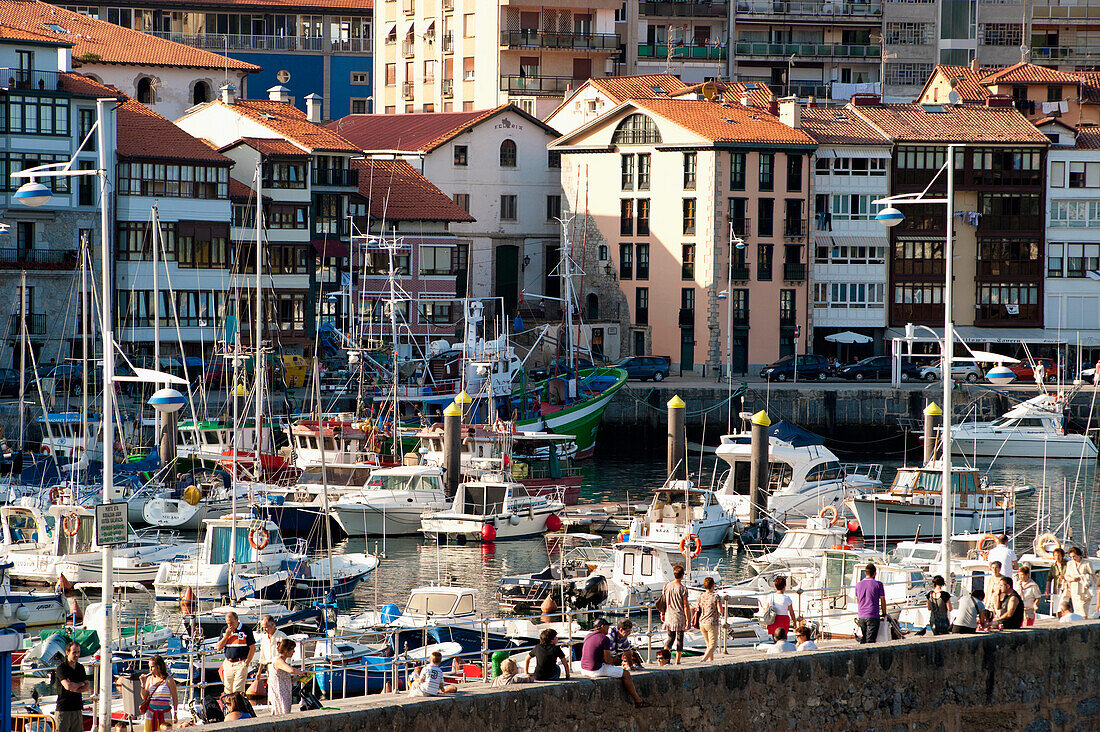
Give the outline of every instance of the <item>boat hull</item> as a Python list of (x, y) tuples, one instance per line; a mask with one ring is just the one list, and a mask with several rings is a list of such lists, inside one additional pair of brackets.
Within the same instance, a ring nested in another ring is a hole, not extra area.
[(349, 503), (333, 505), (332, 509), (341, 528), (349, 536), (388, 535), (415, 535), (421, 531), (421, 517), (425, 508), (420, 505), (414, 505), (408, 508), (397, 506), (383, 508), (364, 504)]
[(1087, 436), (1074, 434), (1063, 435), (1052, 438), (1020, 436), (1016, 435), (968, 435), (964, 433), (956, 433), (952, 441), (952, 453), (961, 456), (984, 457), (1051, 459), (1093, 459), (1097, 457), (1097, 447)]
[(493, 518), (489, 517), (430, 515), (423, 516), (421, 520), (421, 532), (444, 543), (453, 540), (460, 543), (484, 541), (484, 526), (493, 526), (495, 533), (494, 541), (500, 541), (526, 538), (545, 534), (547, 518), (557, 512), (556, 508), (544, 508), (533, 512), (532, 518), (519, 518), (518, 523), (513, 523), (506, 517)]
[[(890, 540), (910, 540), (918, 536), (922, 541), (941, 538), (941, 510), (938, 505), (914, 504), (897, 501), (877, 500), (867, 497), (857, 497), (848, 501), (858, 520), (865, 539)], [(950, 534), (972, 533), (1009, 533), (1013, 529), (1015, 518), (1015, 508), (956, 508), (952, 511)]]
[[(607, 405), (617, 392), (626, 383), (627, 373), (621, 369), (601, 368), (594, 371), (597, 375), (615, 376), (616, 381), (602, 391), (580, 402), (555, 412), (550, 412), (531, 419), (516, 420), (516, 430), (523, 432), (551, 432), (575, 437), (577, 445), (577, 459), (590, 458), (594, 451), (598, 428)], [(582, 378), (593, 372), (581, 373)]]

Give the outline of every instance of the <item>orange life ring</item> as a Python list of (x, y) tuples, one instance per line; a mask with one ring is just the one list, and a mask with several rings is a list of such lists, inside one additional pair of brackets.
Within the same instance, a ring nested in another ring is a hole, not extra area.
[(831, 505), (823, 508), (819, 513), (819, 518), (828, 518), (829, 526), (836, 526), (839, 522), (839, 511), (835, 506)]
[(52, 504), (57, 503), (59, 496), (59, 485), (55, 485), (51, 487), (48, 496), (49, 502)]
[(49, 446), (45, 444), (41, 444), (39, 451), (41, 455), (51, 455), (51, 450)]
[(269, 543), (269, 534), (264, 528), (254, 528), (249, 531), (249, 542), (252, 547), (257, 550), (263, 550)]
[(681, 555), (690, 558), (694, 558), (698, 556), (702, 549), (702, 543), (698, 536), (694, 534), (690, 535), (682, 539), (679, 546)]
[[(980, 539), (978, 546), (980, 559), (987, 559), (989, 550), (996, 546), (997, 542), (997, 537), (991, 533), (987, 533)], [(982, 549), (987, 540), (992, 542), (991, 546), (985, 549)]]
[(79, 516), (75, 513), (67, 513), (62, 519), (62, 529), (66, 535), (72, 537), (78, 534), (80, 526)]

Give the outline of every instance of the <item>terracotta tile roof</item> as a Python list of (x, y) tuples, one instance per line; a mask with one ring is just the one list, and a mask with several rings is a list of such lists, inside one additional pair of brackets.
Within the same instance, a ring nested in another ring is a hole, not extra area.
[[(312, 152), (360, 152), (359, 148), (345, 138), (321, 125), (310, 122), (306, 117), (305, 112), (288, 103), (265, 100), (239, 100), (228, 107)], [(225, 104), (219, 100), (213, 104)]]
[(73, 72), (62, 72), (60, 76), (60, 85), (62, 90), (72, 93), (86, 96), (101, 97), (114, 96), (122, 99), (125, 95), (115, 87), (101, 83), (84, 75)]
[[(246, 202), (251, 201), (254, 203), (255, 190), (248, 184), (229, 177), (228, 191), (230, 200), (237, 202)], [(270, 196), (265, 194), (262, 200), (269, 201), (273, 200)]]
[(734, 142), (774, 144), (815, 145), (814, 141), (803, 131), (794, 129), (780, 122), (778, 118), (758, 109), (701, 100), (657, 99), (635, 99), (631, 102), (643, 110), (649, 111), (713, 142)]
[(735, 103), (739, 103), (743, 95), (747, 92), (749, 96), (749, 105), (764, 110), (768, 110), (773, 95), (772, 90), (763, 82), (740, 82), (726, 85), (728, 94), (724, 97)]
[(117, 64), (218, 69), (225, 69), (252, 72), (261, 70), (258, 66), (122, 27), (108, 22), (95, 19), (37, 0), (0, 0), (0, 24), (18, 30), (29, 32), (72, 45), (73, 64), (79, 64), (82, 58), (89, 64)]
[(1050, 141), (1015, 108), (990, 108), (973, 104), (955, 105), (888, 104), (861, 106), (847, 105), (849, 109), (863, 118), (894, 142), (964, 142), (995, 143), (1014, 142), (1046, 144)]
[[(684, 83), (677, 76), (667, 74), (656, 74), (624, 76), (593, 77), (587, 82), (596, 87), (617, 103), (636, 98), (651, 98), (668, 95), (685, 87)], [(659, 87), (664, 93), (656, 92), (653, 87)]]
[(1100, 150), (1100, 127), (1090, 125), (1088, 126), (1082, 126), (1077, 129), (1077, 134), (1075, 147), (1078, 149), (1089, 150)]
[(1080, 90), (1082, 103), (1089, 104), (1100, 104), (1100, 72), (1075, 72), (1081, 82)]
[(116, 153), (121, 158), (133, 158), (196, 161), (205, 163), (230, 165), (232, 161), (175, 125), (171, 121), (131, 98), (127, 97), (116, 113), (117, 129)]
[(352, 166), (359, 170), (359, 196), (369, 202), (369, 210), (372, 217), (389, 221), (433, 221), (472, 222), (476, 220), (462, 209), (407, 162), (403, 160), (364, 159), (352, 161)]
[(1062, 84), (1075, 85), (1079, 83), (1079, 78), (1073, 74), (1059, 71), (1055, 69), (1026, 62), (1022, 62), (984, 75), (980, 82), (986, 86), (1005, 84)]
[(29, 42), (48, 45), (65, 46), (72, 45), (71, 42), (63, 41), (24, 29), (20, 28), (15, 28), (5, 25), (0, 25), (0, 39)]
[(157, 6), (170, 8), (191, 9), (198, 7), (209, 7), (223, 9), (228, 5), (234, 8), (242, 7), (275, 8), (282, 10), (322, 8), (336, 10), (357, 10), (368, 11), (372, 9), (374, 4), (373, 0), (233, 0), (229, 3), (225, 0), (158, 0)]
[(820, 144), (839, 145), (878, 145), (889, 146), (891, 142), (872, 126), (846, 108), (826, 107), (817, 107), (813, 108), (804, 108), (801, 113), (801, 129)]
[(309, 157), (310, 153), (292, 142), (284, 139), (244, 137), (222, 149), (227, 149), (240, 144), (246, 145), (266, 156), (287, 157)]
[(503, 106), (494, 109), (463, 112), (388, 114), (352, 114), (329, 123), (327, 127), (347, 138), (363, 150), (382, 151), (428, 152), (484, 119), (502, 110)]
[(968, 66), (946, 65), (941, 64), (936, 67), (931, 78), (939, 74), (954, 82), (953, 89), (959, 93), (962, 102), (982, 102), (990, 95), (990, 91), (982, 85), (982, 75), (989, 70), (980, 70), (976, 72)]

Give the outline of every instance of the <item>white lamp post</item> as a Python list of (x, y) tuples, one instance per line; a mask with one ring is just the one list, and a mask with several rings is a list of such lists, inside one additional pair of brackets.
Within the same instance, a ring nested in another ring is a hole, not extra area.
[[(97, 137), (98, 170), (71, 170), (74, 160), (92, 135), (91, 130), (69, 162), (47, 164), (10, 174), (13, 179), (30, 179), (13, 194), (13, 200), (25, 205), (36, 207), (46, 204), (52, 196), (50, 189), (35, 180), (39, 178), (93, 176), (98, 177), (100, 190), (100, 221), (102, 281), (101, 326), (103, 346), (103, 380), (104, 386), (102, 428), (103, 438), (102, 499), (104, 503), (113, 503), (114, 390), (113, 365), (112, 298), (113, 289), (110, 282), (110, 224), (107, 191), (107, 138), (105, 126), (108, 110), (119, 102), (114, 98), (101, 98), (96, 101), (97, 120), (93, 129)], [(100, 695), (99, 702), (100, 730), (110, 730), (112, 693), (112, 658), (111, 647), (113, 587), (113, 547), (105, 544), (102, 548), (102, 586), (104, 613), (104, 636), (101, 640), (100, 663)]]
[(744, 240), (734, 232), (732, 218), (729, 223), (729, 254), (727, 288), (718, 296), (721, 300), (724, 294), (727, 301), (727, 360), (726, 364), (728, 393), (727, 394), (727, 409), (728, 419), (727, 430), (732, 432), (732, 308), (733, 301), (732, 294), (732, 271), (734, 248), (744, 250), (746, 245)]

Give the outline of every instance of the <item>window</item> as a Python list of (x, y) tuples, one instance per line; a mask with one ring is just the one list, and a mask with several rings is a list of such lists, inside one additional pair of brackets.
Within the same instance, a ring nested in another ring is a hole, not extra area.
[(1060, 85), (1049, 85), (1047, 88), (1047, 101), (1052, 102), (1062, 101), (1064, 99), (1063, 92), (1063, 87)]
[(370, 76), (369, 72), (352, 71), (350, 74), (350, 83), (353, 85), (366, 85), (370, 83)]
[(759, 244), (757, 255), (758, 266), (757, 273), (757, 279), (761, 281), (768, 281), (772, 280), (773, 263), (773, 246), (770, 244)]
[(419, 249), (419, 266), (421, 275), (435, 275), (439, 276), (454, 274), (451, 268), (452, 264), (452, 247), (428, 246), (421, 245)]
[(515, 221), (517, 218), (517, 195), (500, 195), (500, 216), (502, 221)]
[(874, 214), (871, 210), (871, 201), (877, 196), (852, 194), (854, 195), (832, 195), (832, 201), (831, 218), (840, 221), (864, 221), (873, 219)]
[(1064, 245), (1058, 244), (1048, 244), (1047, 267), (1046, 277), (1050, 278), (1059, 278), (1063, 276), (1063, 249)]
[(633, 190), (634, 186), (635, 170), (635, 156), (632, 154), (623, 154), (621, 157), (621, 190)]
[(978, 41), (980, 45), (993, 46), (1009, 46), (1018, 47), (1023, 43), (1023, 26), (1019, 24), (995, 23), (980, 23), (978, 27)]
[(306, 189), (307, 173), (305, 163), (275, 162), (268, 161), (263, 167), (263, 187), (275, 189)]
[(633, 245), (629, 243), (620, 243), (620, 260), (619, 275), (621, 280), (629, 280), (633, 279)]
[(802, 180), (803, 158), (801, 155), (791, 154), (787, 154), (787, 192), (797, 192), (802, 190)]
[(612, 144), (660, 144), (661, 136), (655, 123), (646, 115), (639, 113), (630, 115), (620, 122), (613, 135)]
[(469, 194), (461, 193), (457, 193), (453, 195), (453, 202), (460, 208), (467, 213), (469, 213), (470, 207), (470, 203)]
[(685, 152), (683, 155), (683, 186), (684, 190), (695, 190), (696, 186), (697, 168), (697, 152)]
[(933, 41), (933, 25), (929, 23), (901, 22), (886, 23), (885, 30), (885, 43), (891, 45), (930, 45)]
[(758, 199), (757, 226), (757, 236), (762, 237), (771, 237), (773, 234), (773, 209), (774, 203), (773, 199), (767, 198)]
[(8, 132), (13, 133), (47, 135), (70, 135), (69, 112), (68, 99), (46, 96), (27, 96), (17, 95), (9, 95), (7, 104), (9, 117)]
[[(308, 211), (306, 206), (298, 206), (286, 204), (274, 204), (267, 207), (263, 211), (268, 229), (308, 229), (307, 216)], [(243, 207), (252, 214), (249, 218), (254, 220), (254, 206)], [(255, 226), (251, 222), (248, 226)], [(238, 206), (234, 206), (235, 211)]]
[(682, 269), (681, 278), (684, 280), (693, 280), (695, 276), (695, 244), (684, 244), (682, 247)]
[(732, 152), (730, 158), (730, 186), (731, 190), (745, 190), (746, 178), (745, 172), (746, 166), (746, 154), (743, 152)]
[(422, 323), (437, 325), (448, 325), (452, 323), (452, 303), (448, 302), (434, 301), (429, 302), (421, 302), (419, 305), (419, 318)]
[(350, 114), (367, 114), (370, 110), (370, 100), (367, 98), (350, 98)]
[(814, 284), (814, 306), (820, 308), (843, 309), (884, 309), (884, 301), (885, 285), (880, 283), (819, 283)]
[(434, 83), (435, 79), (435, 70), (436, 64), (435, 60), (424, 60), (423, 71), (424, 69), (424, 83)]
[(650, 233), (650, 199), (637, 199), (637, 219), (636, 236), (648, 236)]
[(561, 217), (561, 195), (548, 195), (546, 198), (546, 221), (555, 221)]
[(141, 77), (138, 81), (136, 87), (136, 97), (139, 102), (145, 104), (154, 104), (155, 98), (153, 80), (149, 77)]
[(920, 86), (929, 78), (935, 66), (930, 63), (905, 63), (891, 62), (886, 65), (886, 83), (890, 85), (911, 86)]
[(650, 244), (639, 243), (635, 245), (636, 253), (636, 278), (639, 280), (648, 280), (650, 269)]
[(1100, 162), (1069, 162), (1069, 188), (1100, 188)]
[(796, 291), (792, 289), (780, 289), (780, 324), (785, 324), (794, 325), (796, 318)]
[(648, 320), (649, 292), (648, 287), (638, 287), (635, 292), (635, 324), (644, 325), (648, 324)]
[(815, 263), (822, 264), (881, 264), (885, 262), (886, 241), (881, 245), (818, 245), (815, 249)]
[(474, 37), (475, 25), (475, 13), (467, 13), (463, 15), (463, 34), (465, 38), (470, 38)]
[(605, 262), (608, 260), (609, 250), (608, 245), (604, 244), (600, 244), (597, 248), (597, 257), (598, 261)]
[(468, 166), (468, 145), (454, 145), (454, 166)]
[(213, 224), (205, 222), (194, 222), (180, 221), (177, 226), (177, 238), (176, 257), (180, 267), (205, 269), (229, 267), (230, 255), (228, 243), (228, 227), (224, 224)]
[(78, 112), (78, 123), (79, 127), (78, 132), (79, 136), (82, 142), (87, 136), (87, 141), (84, 145), (83, 150), (90, 152), (96, 150), (97, 139), (97, 135), (93, 134), (89, 137), (96, 120), (96, 111), (92, 109), (80, 109)]
[(548, 151), (547, 165), (548, 169), (561, 169), (561, 153), (557, 151)]
[(620, 236), (633, 236), (633, 199), (621, 199), (620, 204)]
[(648, 191), (650, 187), (651, 155), (648, 153), (639, 153), (637, 156), (637, 188), (641, 191)]
[(21, 255), (34, 249), (35, 247), (35, 222), (22, 221), (17, 223), (16, 242), (18, 251)]
[(759, 153), (759, 189), (762, 191), (771, 191), (774, 187), (774, 153)]
[(196, 105), (205, 103), (210, 101), (210, 87), (205, 81), (197, 81), (194, 85), (192, 91), (192, 104)]
[(1050, 165), (1050, 170), (1049, 179), (1051, 187), (1060, 188), (1064, 188), (1066, 184), (1065, 175), (1066, 163), (1061, 161), (1052, 161)]
[(684, 198), (682, 204), (682, 224), (683, 234), (687, 235), (691, 235), (695, 234), (696, 226), (696, 199), (692, 198)]
[(385, 84), (388, 86), (392, 86), (396, 84), (396, 63), (387, 63), (385, 66)]
[(499, 161), (500, 167), (504, 167), (513, 168), (517, 167), (517, 148), (515, 142), (507, 138), (501, 143), (499, 151)]
[[(228, 168), (222, 167), (156, 163), (124, 162), (118, 164), (118, 192), (125, 195), (165, 197), (178, 197), (208, 199), (223, 199), (228, 197)], [(286, 186), (304, 188), (304, 168), (294, 165), (301, 177), (299, 186)], [(263, 185), (278, 188), (266, 180)]]

